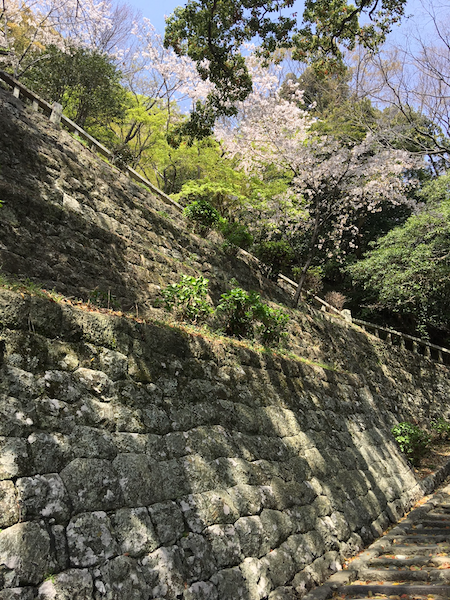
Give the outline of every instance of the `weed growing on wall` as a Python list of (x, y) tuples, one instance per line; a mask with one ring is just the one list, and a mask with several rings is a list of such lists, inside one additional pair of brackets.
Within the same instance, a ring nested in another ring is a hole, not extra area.
[(88, 304), (92, 304), (100, 308), (112, 309), (110, 308), (116, 309), (120, 308), (120, 304), (115, 297), (109, 290), (107, 292), (99, 289), (96, 289), (89, 292)]
[(254, 337), (255, 333), (260, 337), (265, 344), (274, 344), (279, 342), (281, 336), (285, 334), (285, 330), (289, 319), (288, 315), (280, 309), (272, 308), (262, 302), (259, 295), (255, 292), (248, 292), (239, 287), (235, 287), (221, 296), (221, 299), (216, 311), (223, 316), (225, 333), (234, 337)]
[(192, 202), (185, 207), (183, 213), (186, 218), (193, 223), (195, 228), (201, 235), (205, 235), (211, 229), (219, 223), (220, 216), (217, 210), (207, 201), (203, 199), (199, 199)]
[(232, 288), (229, 292), (222, 294), (221, 299), (215, 311), (208, 301), (208, 280), (200, 276), (199, 278), (183, 275), (179, 284), (170, 284), (162, 291), (163, 301), (166, 310), (173, 312), (177, 318), (194, 323), (203, 321), (214, 312), (226, 335), (234, 337), (251, 339), (258, 338), (266, 345), (272, 345), (278, 343), (281, 337), (286, 334), (286, 328), (290, 317), (281, 309), (271, 307), (261, 301), (260, 295), (253, 291), (248, 292), (239, 287)]
[(392, 433), (402, 453), (404, 453), (413, 464), (417, 465), (419, 460), (426, 452), (431, 442), (431, 437), (428, 433), (417, 426), (409, 422), (401, 422), (392, 428)]
[(205, 319), (205, 318), (214, 311), (207, 299), (208, 291), (208, 279), (201, 276), (197, 278), (190, 276), (182, 275), (180, 283), (174, 284), (170, 284), (162, 293), (164, 300), (164, 304), (166, 309), (175, 313), (177, 317), (187, 321), (195, 323)]
[(450, 423), (441, 417), (437, 420), (431, 423), (431, 427), (436, 433), (439, 438), (446, 440), (450, 439)]

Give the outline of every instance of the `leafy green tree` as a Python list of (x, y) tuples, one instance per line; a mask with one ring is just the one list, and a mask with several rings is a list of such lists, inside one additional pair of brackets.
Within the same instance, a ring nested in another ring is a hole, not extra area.
[(397, 314), (412, 318), (418, 332), (425, 336), (433, 326), (449, 332), (450, 306), (448, 300), (450, 294), (450, 175), (446, 175), (426, 185), (421, 195), (428, 196), (432, 200), (421, 213), (411, 216), (404, 225), (392, 230), (378, 241), (372, 250), (367, 253), (364, 259), (351, 266), (349, 270), (354, 281), (366, 290), (366, 299), (376, 303), (381, 308), (387, 309)]
[(61, 103), (66, 114), (82, 127), (97, 127), (123, 119), (126, 107), (126, 92), (120, 83), (121, 75), (111, 58), (100, 52), (81, 47), (73, 48), (66, 53), (54, 46), (49, 46), (39, 61), (27, 72), (26, 81), (36, 92), (50, 102), (57, 102)]
[[(257, 36), (261, 41), (261, 53), (267, 57), (279, 48), (293, 49), (293, 58), (303, 60), (309, 56), (313, 58), (316, 68), (327, 74), (342, 68), (342, 46), (351, 49), (358, 43), (373, 50), (384, 40), (392, 25), (403, 16), (406, 0), (356, 0), (353, 5), (344, 0), (306, 0), (302, 23), (298, 23), (296, 12), (286, 16), (281, 10), (291, 8), (295, 0), (189, 0), (184, 7), (178, 7), (166, 22), (165, 47), (171, 46), (178, 55), (188, 55), (196, 64), (199, 73), (205, 81), (208, 77), (215, 87), (204, 104), (197, 103), (185, 128), (185, 132), (194, 135), (204, 135), (210, 133), (216, 117), (221, 115), (230, 116), (236, 114), (235, 104), (248, 96), (252, 89), (252, 80), (241, 52), (242, 45)], [(368, 22), (359, 22), (363, 15)]]

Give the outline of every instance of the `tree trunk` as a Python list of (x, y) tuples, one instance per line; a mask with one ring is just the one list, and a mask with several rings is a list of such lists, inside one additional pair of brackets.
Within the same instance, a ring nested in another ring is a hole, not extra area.
[(316, 247), (316, 243), (320, 227), (319, 228), (320, 222), (319, 215), (317, 212), (315, 219), (313, 232), (310, 243), (308, 255), (305, 263), (303, 267), (298, 285), (293, 300), (293, 308), (297, 307), (298, 303), (301, 298), (302, 289), (306, 278), (307, 272), (309, 268), (313, 258), (315, 254)]

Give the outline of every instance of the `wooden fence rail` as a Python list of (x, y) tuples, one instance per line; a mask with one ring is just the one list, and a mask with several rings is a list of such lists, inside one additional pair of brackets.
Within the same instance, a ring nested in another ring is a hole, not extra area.
[[(323, 310), (345, 319), (367, 331), (372, 331), (375, 336), (390, 344), (396, 344), (413, 352), (422, 354), (427, 358), (443, 363), (450, 364), (450, 350), (409, 335), (361, 320), (348, 318), (348, 311), (342, 312), (314, 294), (308, 293), (311, 297)], [(114, 163), (114, 154), (74, 122), (62, 114), (62, 106), (56, 102), (51, 105), (42, 99), (13, 77), (0, 69), (0, 79), (12, 88), (14, 97), (18, 98), (23, 97), (31, 102), (33, 110), (37, 111), (40, 109), (55, 124), (61, 123), (70, 133), (75, 133), (88, 144), (89, 148)], [(127, 166), (123, 169), (132, 179), (146, 186), (151, 191), (181, 212), (183, 207), (132, 168)], [(295, 289), (298, 284), (281, 274), (280, 279)], [(260, 264), (260, 260), (245, 251), (240, 250), (241, 254)]]

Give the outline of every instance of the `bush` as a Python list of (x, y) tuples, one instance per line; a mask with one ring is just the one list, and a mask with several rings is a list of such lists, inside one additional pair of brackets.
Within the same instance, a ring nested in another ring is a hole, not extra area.
[(219, 225), (219, 229), (227, 242), (232, 246), (246, 250), (253, 244), (253, 237), (248, 230), (247, 225), (233, 221), (229, 221), (222, 219)]
[(176, 284), (170, 284), (162, 293), (166, 309), (174, 312), (181, 318), (191, 322), (196, 322), (207, 317), (213, 310), (207, 299), (208, 289), (208, 279), (201, 277), (195, 278), (191, 276), (182, 275), (180, 283)]
[(288, 322), (289, 322), (289, 316), (280, 309), (270, 307), (270, 306), (260, 303), (255, 309), (254, 313), (256, 318), (260, 321), (259, 330), (263, 343), (270, 345), (278, 343), (282, 335), (287, 335), (285, 330)]
[(205, 235), (215, 226), (219, 223), (220, 216), (218, 212), (207, 200), (201, 199), (192, 202), (186, 206), (183, 212), (184, 216), (189, 220), (193, 222), (196, 229), (201, 235)]
[(342, 311), (345, 303), (347, 299), (344, 295), (339, 292), (335, 291), (329, 291), (325, 296), (325, 301), (339, 311)]
[(249, 293), (240, 288), (234, 288), (227, 293), (221, 295), (221, 299), (216, 310), (224, 314), (226, 319), (225, 334), (236, 337), (251, 337), (253, 330), (253, 310), (255, 303), (259, 302), (259, 295), (254, 292)]
[(436, 421), (431, 422), (431, 428), (435, 431), (438, 437), (447, 441), (450, 437), (450, 423), (441, 417)]
[(260, 295), (253, 291), (247, 292), (240, 288), (233, 288), (229, 293), (222, 294), (220, 303), (217, 307), (217, 311), (225, 314), (225, 334), (240, 338), (247, 338), (254, 337), (255, 329), (261, 337), (263, 342), (267, 344), (272, 344), (277, 343), (285, 331), (289, 318), (281, 309), (274, 309), (261, 302)]
[(392, 428), (392, 433), (402, 453), (404, 453), (413, 464), (417, 464), (419, 460), (426, 452), (431, 441), (431, 437), (428, 433), (417, 426), (409, 422), (401, 422)]
[(253, 250), (254, 254), (268, 267), (268, 276), (273, 279), (276, 279), (281, 272), (291, 266), (295, 256), (293, 248), (286, 241), (265, 241), (256, 245)]

